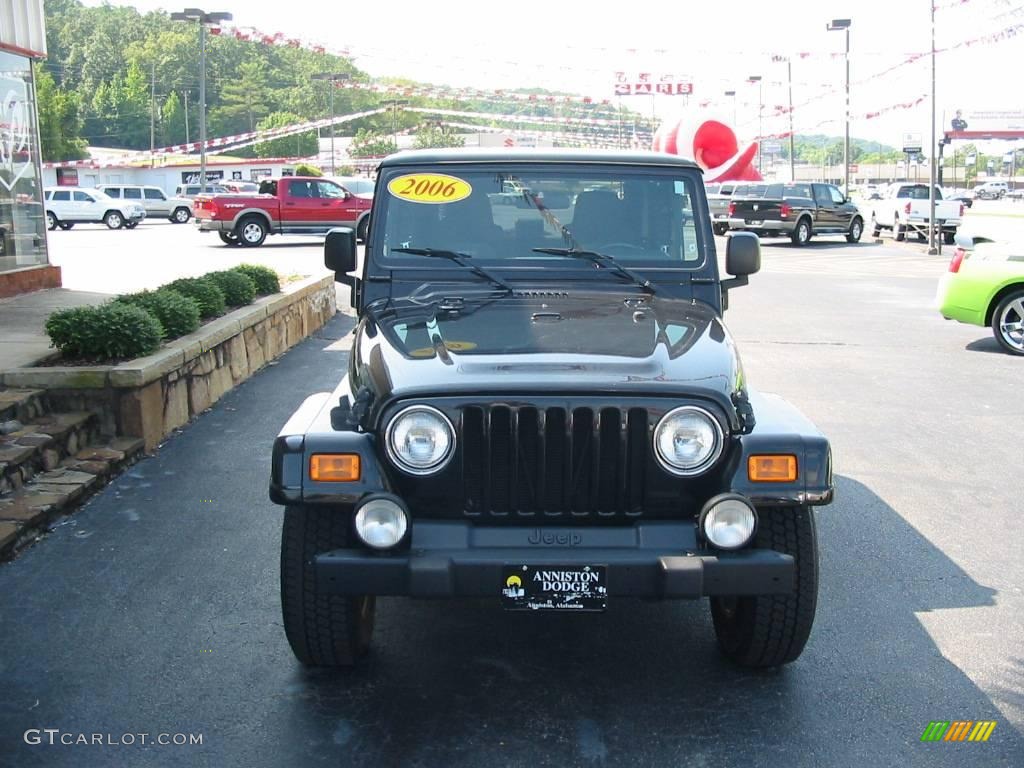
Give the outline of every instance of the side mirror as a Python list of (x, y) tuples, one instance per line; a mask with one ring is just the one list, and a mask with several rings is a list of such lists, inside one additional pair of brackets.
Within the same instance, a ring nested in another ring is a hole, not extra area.
[(327, 234), (324, 247), (324, 263), (328, 269), (334, 271), (336, 281), (353, 286), (356, 279), (346, 273), (354, 271), (356, 267), (356, 232), (350, 227), (338, 227), (330, 230)]
[(726, 253), (726, 272), (735, 277), (744, 277), (756, 273), (760, 270), (761, 260), (760, 244), (758, 236), (749, 232), (734, 232), (727, 238)]

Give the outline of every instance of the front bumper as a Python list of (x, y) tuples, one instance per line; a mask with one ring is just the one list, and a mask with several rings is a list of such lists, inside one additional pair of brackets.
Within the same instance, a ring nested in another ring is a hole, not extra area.
[(630, 527), (480, 527), (457, 521), (414, 521), (412, 540), (408, 551), (381, 553), (349, 547), (316, 555), (315, 562), (318, 585), (329, 593), (351, 595), (395, 595), (425, 597), (500, 597), (504, 567), (521, 565), (550, 566), (606, 565), (608, 595), (656, 598), (698, 598), (706, 596), (781, 594), (793, 591), (795, 570), (793, 557), (768, 549), (748, 549), (732, 552), (711, 551), (698, 545), (694, 523), (664, 522), (640, 523)]

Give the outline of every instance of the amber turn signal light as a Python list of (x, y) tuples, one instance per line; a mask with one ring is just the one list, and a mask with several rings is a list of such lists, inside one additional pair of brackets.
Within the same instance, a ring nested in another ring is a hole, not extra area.
[(310, 478), (315, 481), (326, 482), (351, 482), (360, 480), (360, 456), (356, 454), (316, 454), (311, 457), (309, 470)]
[(748, 458), (748, 479), (753, 482), (791, 482), (797, 480), (797, 461), (794, 455), (753, 455)]

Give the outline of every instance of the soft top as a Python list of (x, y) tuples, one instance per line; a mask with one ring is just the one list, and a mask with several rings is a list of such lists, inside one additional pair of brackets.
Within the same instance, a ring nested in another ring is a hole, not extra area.
[(701, 169), (695, 162), (674, 155), (649, 151), (631, 151), (557, 148), (498, 148), (492, 149), (464, 148), (460, 149), (435, 149), (402, 151), (384, 158), (381, 163), (381, 168), (430, 164), (507, 163), (572, 163), (622, 165), (634, 165)]

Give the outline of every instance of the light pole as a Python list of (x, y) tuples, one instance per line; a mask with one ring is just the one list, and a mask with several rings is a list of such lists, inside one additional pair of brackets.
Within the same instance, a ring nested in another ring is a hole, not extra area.
[(762, 174), (762, 155), (761, 146), (763, 131), (763, 87), (762, 76), (758, 75), (752, 75), (748, 77), (748, 82), (752, 83), (756, 82), (758, 86), (758, 142), (757, 157), (758, 173)]
[(736, 99), (736, 90), (728, 90), (724, 92), (724, 95), (728, 97), (732, 97), (733, 105), (733, 125), (732, 127), (735, 131), (738, 127), (737, 122)]
[(336, 83), (342, 81), (346, 81), (350, 79), (350, 73), (318, 73), (311, 76), (311, 80), (323, 80), (329, 82), (330, 92), (330, 106), (331, 156), (331, 174), (335, 175), (335, 129), (334, 120), (335, 116), (334, 103), (334, 92), (336, 88)]
[(849, 32), (851, 19), (834, 19), (827, 26), (827, 31), (843, 31), (845, 35), (845, 125), (844, 150), (844, 194), (849, 195), (849, 142), (850, 106)]
[(397, 151), (398, 147), (397, 136), (397, 114), (398, 108), (409, 104), (408, 100), (400, 99), (383, 100), (381, 104), (390, 108), (392, 115), (392, 127), (394, 143)]
[(199, 183), (201, 192), (205, 192), (206, 186), (206, 30), (208, 26), (216, 25), (232, 19), (233, 15), (227, 12), (212, 12), (208, 13), (196, 8), (187, 8), (180, 12), (171, 13), (171, 19), (177, 21), (196, 21), (199, 25), (200, 47), (200, 177)]

